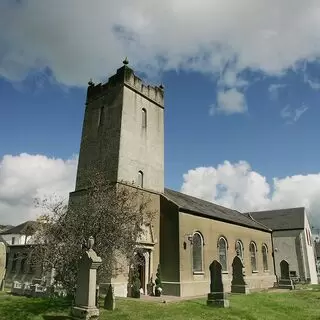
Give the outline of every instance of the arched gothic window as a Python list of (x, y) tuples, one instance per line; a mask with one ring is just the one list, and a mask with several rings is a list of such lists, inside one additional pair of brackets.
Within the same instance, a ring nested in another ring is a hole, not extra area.
[(143, 182), (144, 175), (142, 171), (139, 171), (138, 174), (138, 186), (142, 188), (143, 188), (143, 184), (144, 180)]
[(220, 237), (218, 241), (219, 260), (219, 261), (222, 267), (222, 271), (227, 271), (227, 242), (225, 238), (224, 237)]
[(142, 111), (142, 128), (146, 128), (147, 126), (147, 112), (145, 108), (143, 108)]
[(193, 267), (193, 272), (202, 272), (203, 270), (203, 240), (202, 236), (199, 232), (195, 232), (193, 235), (192, 242), (192, 247)]
[(236, 249), (236, 255), (240, 257), (243, 261), (244, 257), (244, 249), (243, 244), (241, 240), (237, 240), (236, 243), (235, 247)]
[(268, 270), (268, 249), (266, 245), (264, 243), (262, 246), (262, 253), (263, 263), (263, 267), (264, 271)]
[(253, 242), (251, 242), (249, 248), (251, 260), (251, 267), (252, 271), (257, 271), (256, 253), (256, 244)]

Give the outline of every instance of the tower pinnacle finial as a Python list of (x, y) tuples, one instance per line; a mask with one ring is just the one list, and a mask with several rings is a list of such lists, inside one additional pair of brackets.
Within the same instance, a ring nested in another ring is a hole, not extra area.
[(127, 56), (123, 61), (124, 66), (125, 65), (128, 65), (129, 63)]
[(92, 79), (91, 77), (88, 83), (89, 86), (93, 86), (94, 84), (92, 80)]

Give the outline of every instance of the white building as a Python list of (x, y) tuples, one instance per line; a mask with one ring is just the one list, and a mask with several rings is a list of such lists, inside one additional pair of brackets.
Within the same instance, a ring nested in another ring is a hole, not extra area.
[(268, 211), (253, 212), (249, 214), (257, 221), (268, 227), (272, 230), (274, 263), (276, 276), (279, 280), (283, 275), (283, 271), (280, 267), (280, 262), (284, 261), (287, 263), (281, 265), (289, 265), (289, 274), (292, 279), (299, 279), (303, 282), (307, 282), (313, 284), (318, 284), (316, 265), (314, 242), (312, 238), (311, 231), (305, 208), (303, 207), (293, 208)]
[(30, 244), (32, 241), (32, 236), (36, 230), (36, 226), (37, 222), (33, 221), (27, 221), (19, 225), (8, 229), (0, 233), (1, 236), (3, 240), (5, 240), (8, 245), (21, 245)]

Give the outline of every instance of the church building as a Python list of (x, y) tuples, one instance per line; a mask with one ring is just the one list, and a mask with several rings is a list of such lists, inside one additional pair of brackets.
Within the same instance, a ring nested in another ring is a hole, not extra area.
[[(241, 257), (245, 268), (246, 281), (250, 290), (258, 290), (273, 287), (276, 281), (273, 258), (272, 230), (247, 215), (164, 187), (164, 86), (147, 86), (134, 73), (125, 59), (123, 66), (104, 84), (94, 84), (91, 80), (88, 87), (75, 192), (70, 193), (70, 201), (80, 197), (87, 183), (81, 172), (89, 170), (99, 163), (105, 164), (104, 172), (108, 180), (118, 183), (122, 181), (135, 182), (135, 186), (152, 197), (152, 203), (157, 214), (154, 223), (139, 244), (143, 249), (143, 265), (140, 272), (142, 290), (147, 294), (147, 285), (151, 278), (155, 279), (156, 271), (159, 263), (162, 271), (163, 294), (179, 296), (194, 296), (207, 294), (210, 286), (210, 276), (209, 267), (213, 260), (217, 260), (221, 263), (225, 287), (230, 291), (232, 276), (232, 261), (237, 255)], [(112, 279), (117, 296), (127, 296), (127, 273)]]
[[(281, 278), (310, 283), (317, 283), (315, 250), (306, 213), (304, 208), (296, 208), (259, 212), (243, 213), (166, 188), (164, 184), (164, 86), (147, 86), (136, 76), (125, 59), (123, 66), (104, 84), (94, 84), (91, 80), (88, 85), (75, 191), (70, 193), (69, 205), (84, 198), (89, 184), (88, 177), (94, 168), (100, 167), (108, 181), (134, 188), (149, 196), (151, 210), (156, 213), (152, 224), (145, 226), (145, 233), (137, 240), (141, 264), (139, 274), (143, 293), (148, 294), (149, 282), (155, 279), (158, 266), (161, 266), (163, 294), (186, 297), (205, 295), (210, 291), (210, 266), (215, 260), (220, 263), (225, 291), (231, 292), (233, 261), (242, 261), (245, 281), (250, 291), (256, 291), (273, 287)], [(36, 230), (36, 222), (29, 221), (0, 232), (0, 241), (5, 244), (0, 251), (0, 284), (5, 282), (8, 287), (16, 280), (23, 282), (41, 277), (40, 271), (33, 267), (26, 265), (26, 255), (32, 244), (32, 230)], [(111, 282), (114, 286), (116, 296), (128, 296), (129, 265), (127, 270), (112, 279), (100, 284), (100, 292)]]

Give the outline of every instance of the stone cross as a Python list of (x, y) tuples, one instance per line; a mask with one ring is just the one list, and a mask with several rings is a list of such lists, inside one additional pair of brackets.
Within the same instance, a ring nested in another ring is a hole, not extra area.
[(80, 259), (78, 268), (77, 281), (76, 291), (75, 296), (75, 305), (72, 309), (72, 316), (77, 319), (83, 319), (87, 320), (96, 319), (99, 317), (99, 310), (96, 306), (96, 284), (97, 270), (100, 265), (102, 261), (100, 257), (98, 257), (96, 253), (93, 249), (94, 241), (93, 237), (90, 237), (87, 244), (87, 249), (84, 253)]
[(223, 284), (222, 279), (222, 267), (220, 263), (218, 261), (214, 260), (210, 266), (210, 276), (211, 280), (210, 287), (210, 293), (208, 294), (207, 305), (210, 306), (225, 307), (229, 307), (229, 300), (226, 299), (226, 293), (225, 293)]

